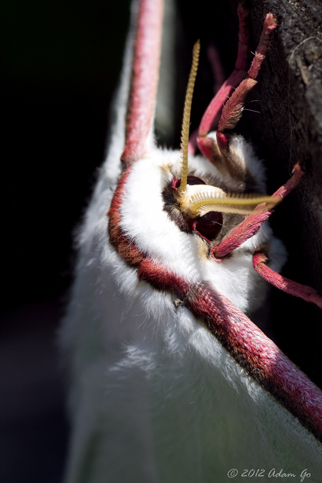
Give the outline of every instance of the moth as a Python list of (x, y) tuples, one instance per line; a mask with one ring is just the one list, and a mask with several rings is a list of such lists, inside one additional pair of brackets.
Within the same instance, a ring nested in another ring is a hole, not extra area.
[(289, 180), (272, 196), (267, 196), (265, 172), (251, 145), (234, 132), (248, 92), (255, 84), (276, 26), (273, 14), (266, 14), (263, 30), (252, 64), (248, 66), (249, 39), (246, 9), (239, 5), (239, 51), (235, 70), (214, 97), (200, 122), (199, 130), (189, 138), (190, 113), (194, 81), (197, 74), (199, 43), (195, 45), (184, 110), (181, 152), (158, 146), (154, 138), (154, 117), (161, 45), (163, 0), (141, 0), (133, 3), (132, 20), (108, 153), (78, 236), (79, 253), (76, 277), (67, 314), (61, 330), (61, 342), (70, 361), (70, 408), (72, 432), (65, 482), (215, 482), (255, 468), (267, 479), (273, 468), (297, 475), (307, 469), (313, 481), (318, 481), (322, 465), (322, 393), (247, 316), (264, 302), (267, 282), (322, 307), (321, 297), (315, 290), (290, 281), (278, 274), (285, 260), (285, 247), (272, 233), (268, 219), (274, 208), (300, 181), (304, 173), (297, 163)]

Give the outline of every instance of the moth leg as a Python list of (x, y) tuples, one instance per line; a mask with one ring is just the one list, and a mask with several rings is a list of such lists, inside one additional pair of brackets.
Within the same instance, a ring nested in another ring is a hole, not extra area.
[(148, 149), (147, 143), (153, 122), (159, 73), (163, 11), (163, 0), (157, 0), (150, 2), (146, 0), (142, 0), (139, 5), (137, 32), (133, 57), (131, 88), (129, 98), (126, 119), (126, 135), (124, 151), (121, 157), (123, 168), (127, 168), (134, 162), (141, 158), (147, 153)]
[[(239, 28), (239, 42), (237, 59), (235, 65), (235, 69), (229, 77), (223, 84), (210, 103), (203, 116), (199, 128), (199, 133), (198, 144), (199, 148), (203, 153), (203, 149), (206, 143), (206, 137), (210, 130), (215, 119), (219, 113), (227, 99), (233, 91), (247, 75), (247, 60), (249, 49), (249, 31), (247, 23), (248, 12), (247, 12), (240, 3), (238, 6)], [(204, 155), (209, 159), (208, 156)]]
[[(230, 130), (234, 128), (241, 117), (244, 101), (247, 94), (254, 86), (257, 82), (256, 81), (261, 65), (264, 59), (271, 40), (271, 35), (277, 25), (275, 18), (272, 13), (267, 13), (264, 24), (259, 43), (249, 70), (247, 78), (242, 81), (233, 93), (224, 106), (218, 127), (218, 132), (223, 132), (226, 130)], [(220, 143), (219, 138), (218, 141)]]
[[(218, 259), (223, 258), (237, 248), (243, 243), (258, 232), (262, 225), (267, 220), (274, 210), (272, 208), (267, 210), (267, 203), (261, 203), (256, 207), (252, 213), (245, 218), (245, 220), (238, 225), (224, 237), (220, 244), (212, 248), (212, 256)], [(304, 173), (298, 162), (294, 167), (292, 177), (272, 195), (274, 197), (285, 198), (299, 183)]]
[(313, 303), (322, 309), (322, 296), (314, 289), (308, 286), (300, 284), (280, 275), (268, 267), (266, 264), (269, 260), (265, 253), (260, 250), (256, 250), (253, 255), (253, 266), (256, 271), (267, 281), (273, 285), (277, 288), (287, 293), (300, 298), (308, 302)]
[[(199, 132), (198, 145), (205, 157), (220, 169), (228, 171), (231, 176), (241, 178), (245, 177), (246, 173), (246, 167), (240, 164), (240, 160), (232, 155), (229, 149), (230, 131), (234, 128), (241, 117), (245, 98), (248, 93), (254, 86), (257, 82), (256, 79), (262, 63), (270, 43), (271, 34), (277, 25), (275, 18), (271, 13), (266, 15), (262, 32), (258, 46), (253, 60), (246, 76), (245, 72), (247, 61), (247, 54), (249, 50), (249, 36), (246, 19), (247, 19), (247, 12), (239, 5), (239, 27), (240, 31), (238, 55), (234, 72), (215, 97), (206, 111), (201, 123)], [(223, 107), (219, 121), (217, 132), (207, 136), (209, 129), (223, 104)], [(230, 94), (234, 86), (236, 88), (228, 100), (220, 98), (221, 105), (219, 105), (219, 97), (224, 91), (227, 98)], [(228, 86), (230, 90), (227, 95)]]

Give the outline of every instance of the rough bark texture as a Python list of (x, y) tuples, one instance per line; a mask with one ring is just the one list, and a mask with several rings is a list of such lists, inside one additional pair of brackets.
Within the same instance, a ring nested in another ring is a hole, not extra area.
[[(321, 31), (322, 19), (321, 3), (317, 1), (303, 1), (299, 2), (270, 0), (264, 3), (256, 1), (250, 2), (252, 34), (255, 44), (260, 35), (261, 25), (264, 14), (270, 11), (277, 16), (279, 27), (275, 34), (267, 60), (263, 66), (258, 87), (261, 114), (251, 127), (251, 137), (255, 140), (257, 152), (266, 161), (269, 172), (269, 186), (272, 191), (286, 179), (295, 163), (299, 161), (306, 169), (306, 175), (298, 188), (276, 212), (272, 221), (275, 231), (286, 244), (289, 255), (289, 261), (284, 269), (284, 274), (295, 280), (313, 286), (322, 292), (322, 251), (321, 247), (322, 233), (322, 39)], [(317, 308), (298, 300), (274, 291), (272, 299), (272, 326), (280, 346), (304, 369), (315, 382), (322, 386), (321, 358), (322, 354), (322, 312)]]
[[(295, 163), (300, 161), (306, 170), (306, 175), (300, 186), (277, 209), (271, 218), (275, 233), (284, 241), (290, 257), (283, 270), (284, 275), (301, 283), (313, 286), (322, 292), (322, 116), (322, 16), (321, 2), (316, 0), (296, 2), (289, 0), (249, 0), (246, 5), (250, 12), (250, 21), (252, 48), (253, 53), (259, 40), (265, 14), (272, 11), (277, 17), (278, 27), (274, 34), (271, 46), (258, 78), (258, 84), (249, 96), (245, 108), (260, 111), (256, 113), (246, 111), (236, 129), (252, 142), (259, 157), (263, 159), (267, 168), (270, 194), (287, 180)], [(233, 69), (237, 48), (237, 0), (210, 2), (199, 0), (197, 9), (189, 10), (185, 2), (179, 2), (179, 16), (181, 23), (178, 28), (178, 41), (180, 57), (178, 100), (183, 96), (186, 72), (189, 68), (190, 49), (197, 37), (201, 39), (202, 53), (196, 88), (196, 99), (193, 106), (192, 130), (196, 127), (211, 95), (211, 74), (205, 53), (207, 44), (211, 42), (218, 46), (227, 75)], [(322, 314), (321, 310), (302, 301), (273, 289), (271, 298), (266, 309), (270, 314), (268, 331), (284, 352), (322, 388)], [(180, 119), (180, 107), (176, 110)], [(185, 47), (188, 53), (183, 55)]]

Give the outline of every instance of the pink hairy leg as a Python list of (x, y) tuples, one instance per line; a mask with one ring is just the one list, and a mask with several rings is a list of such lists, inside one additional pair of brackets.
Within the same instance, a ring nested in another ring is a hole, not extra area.
[(220, 132), (233, 129), (241, 117), (242, 110), (245, 98), (249, 91), (253, 88), (256, 83), (256, 79), (270, 43), (270, 38), (273, 31), (276, 27), (277, 23), (272, 13), (268, 13), (265, 19), (263, 29), (258, 46), (256, 50), (254, 58), (249, 69), (247, 78), (243, 80), (228, 100), (224, 106), (217, 130)]
[(265, 388), (312, 432), (321, 442), (322, 416), (322, 393), (280, 350), (272, 341), (268, 338), (241, 312), (226, 297), (211, 289), (205, 284), (194, 284), (187, 295), (187, 300), (190, 309), (196, 317), (202, 317), (209, 329), (241, 366)]
[(249, 35), (247, 23), (248, 12), (247, 12), (240, 3), (238, 6), (239, 28), (239, 42), (237, 59), (235, 65), (235, 69), (219, 90), (207, 108), (200, 123), (198, 144), (201, 152), (203, 144), (201, 140), (207, 135), (211, 128), (213, 122), (219, 112), (234, 88), (236, 88), (247, 75), (247, 58), (249, 50)]
[(163, 0), (156, 0), (152, 2), (147, 0), (141, 0), (139, 8), (137, 34), (135, 44), (132, 71), (131, 89), (126, 121), (126, 138), (124, 151), (121, 157), (124, 169), (146, 154), (146, 144), (148, 136), (153, 120), (159, 71), (161, 43)]
[[(272, 209), (268, 210), (266, 209), (267, 203), (260, 203), (249, 216), (224, 237), (220, 244), (212, 248), (212, 256), (217, 259), (221, 259), (230, 253), (251, 237), (257, 233), (265, 221), (267, 220), (274, 210)], [(292, 177), (271, 196), (276, 197), (285, 198), (299, 183), (304, 173), (298, 162), (294, 167)]]
[(292, 281), (287, 278), (282, 276), (271, 269), (266, 265), (268, 259), (264, 252), (256, 250), (253, 256), (253, 265), (255, 270), (267, 281), (279, 289), (287, 293), (292, 295), (303, 299), (308, 302), (316, 304), (320, 308), (322, 309), (322, 296), (314, 289), (308, 286)]

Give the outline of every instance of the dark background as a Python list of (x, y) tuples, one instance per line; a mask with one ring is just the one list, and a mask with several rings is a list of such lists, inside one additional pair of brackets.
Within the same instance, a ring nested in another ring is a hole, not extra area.
[(42, 1), (2, 0), (0, 8), (0, 85), (2, 125), (0, 150), (2, 171), (1, 205), (2, 237), (1, 277), (2, 281), (0, 340), (0, 384), (1, 388), (0, 481), (4, 483), (55, 483), (61, 481), (67, 442), (67, 425), (65, 415), (64, 371), (60, 366), (56, 336), (73, 273), (72, 233), (86, 205), (95, 177), (95, 169), (103, 162), (110, 102), (118, 81), (129, 17), (128, 1), (94, 0), (90, 2), (79, 0)]

